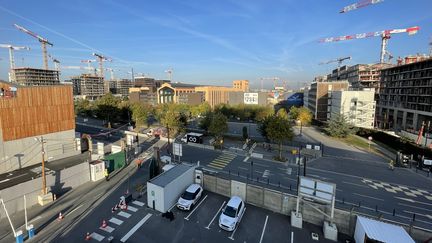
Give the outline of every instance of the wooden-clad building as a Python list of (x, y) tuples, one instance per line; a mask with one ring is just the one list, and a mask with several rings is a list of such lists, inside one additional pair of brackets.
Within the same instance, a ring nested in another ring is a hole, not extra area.
[[(74, 150), (75, 126), (75, 118), (72, 89), (72, 85), (32, 86), (20, 86), (16, 84), (5, 82), (0, 82), (0, 173), (3, 172), (31, 165), (40, 162), (41, 158), (40, 153), (40, 149), (28, 148), (40, 146), (34, 138), (43, 136), (46, 141), (46, 158), (58, 158), (62, 155), (70, 153)], [(29, 151), (37, 151), (33, 155)], [(34, 161), (32, 157), (37, 157)]]

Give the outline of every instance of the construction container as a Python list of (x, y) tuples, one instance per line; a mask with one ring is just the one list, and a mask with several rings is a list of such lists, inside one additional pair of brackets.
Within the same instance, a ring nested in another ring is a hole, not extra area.
[(147, 182), (147, 194), (148, 206), (160, 212), (164, 213), (168, 211), (173, 205), (175, 205), (178, 199), (185, 190), (190, 185), (194, 182), (194, 176), (195, 166), (191, 166), (183, 164), (180, 164), (164, 172), (156, 177), (152, 179)]
[(105, 161), (105, 166), (108, 170), (109, 174), (110, 173), (125, 166), (126, 156), (125, 151), (121, 151), (121, 152), (110, 154), (105, 156), (103, 160)]

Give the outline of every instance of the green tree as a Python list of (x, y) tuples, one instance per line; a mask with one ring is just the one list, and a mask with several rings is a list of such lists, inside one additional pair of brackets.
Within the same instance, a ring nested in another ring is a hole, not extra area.
[(282, 156), (282, 146), (283, 142), (290, 140), (292, 140), (293, 136), (293, 132), (290, 124), (287, 119), (284, 118), (280, 116), (275, 115), (270, 117), (269, 118), (268, 124), (266, 128), (266, 132), (269, 139), (274, 142), (278, 144), (278, 152), (279, 150), (278, 160), (283, 161), (285, 160)]
[(132, 110), (132, 118), (134, 122), (135, 122), (137, 127), (146, 125), (147, 127), (149, 126), (148, 121), (149, 117), (151, 114), (151, 109), (150, 105), (148, 105), (140, 103), (134, 103), (131, 108)]
[(169, 105), (167, 110), (164, 115), (163, 113), (160, 122), (163, 126), (167, 128), (168, 135), (169, 137), (174, 135), (179, 131), (183, 129), (184, 124), (182, 121), (182, 116), (180, 112), (176, 110), (176, 106), (174, 105)]
[(270, 121), (274, 115), (270, 116), (268, 116), (262, 119), (258, 124), (258, 130), (262, 136), (266, 138), (268, 140), (269, 140), (267, 132), (267, 128)]
[(213, 114), (213, 112), (207, 111), (199, 121), (199, 127), (207, 132), (210, 126), (212, 120)]
[(260, 122), (264, 120), (265, 118), (274, 114), (274, 109), (271, 107), (260, 107), (256, 112), (254, 121)]
[(288, 114), (284, 108), (282, 108), (278, 110), (277, 115), (278, 116), (286, 120), (289, 120)]
[(98, 117), (104, 119), (108, 124), (110, 127), (110, 123), (116, 115), (118, 113), (119, 109), (118, 108), (121, 101), (121, 99), (113, 96), (111, 93), (108, 93), (103, 96), (97, 100), (95, 102), (96, 110), (95, 110)]
[(243, 126), (242, 131), (242, 132), (243, 139), (247, 140), (245, 139), (249, 138), (248, 131), (246, 126)]
[(344, 116), (340, 115), (332, 115), (332, 117), (328, 122), (325, 128), (324, 129), (328, 135), (333, 137), (340, 138), (344, 138), (351, 134), (354, 134), (356, 130), (347, 122)]
[(86, 99), (79, 99), (74, 102), (75, 115), (86, 116), (91, 116), (92, 112), (92, 107), (90, 101)]
[(206, 102), (203, 103), (199, 105), (196, 105), (192, 107), (191, 106), (190, 113), (191, 111), (191, 116), (197, 118), (195, 117), (200, 117), (205, 115), (206, 113), (211, 111), (211, 106)]
[(298, 109), (298, 115), (295, 119), (300, 121), (302, 125), (308, 125), (310, 124), (312, 120), (312, 116), (313, 116), (310, 110), (305, 107), (302, 107)]
[(223, 136), (228, 130), (228, 126), (227, 122), (228, 120), (226, 116), (221, 113), (217, 113), (213, 114), (208, 130), (208, 131), (215, 139), (215, 144), (220, 146), (221, 147), (222, 147), (223, 141)]
[(292, 106), (289, 111), (289, 117), (293, 120), (297, 120), (297, 119), (299, 115), (299, 108), (294, 106)]

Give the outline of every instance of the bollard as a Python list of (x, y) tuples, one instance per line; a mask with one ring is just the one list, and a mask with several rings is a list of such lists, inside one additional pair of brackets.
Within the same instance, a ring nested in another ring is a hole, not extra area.
[(19, 231), (17, 231), (15, 236), (16, 240), (16, 243), (23, 243), (24, 238), (23, 237), (23, 233), (20, 229)]
[(229, 175), (231, 175), (230, 170), (229, 171)]
[(280, 180), (278, 183), (278, 187), (282, 186), (280, 184)]
[(396, 212), (394, 208), (393, 210), (393, 216), (395, 216), (395, 212)]
[(376, 205), (375, 207), (375, 211), (378, 212), (378, 206)]
[(292, 185), (290, 184), (289, 189), (291, 192), (292, 188)]
[(259, 178), (258, 176), (256, 181), (259, 182)]
[(416, 214), (414, 212), (412, 219), (413, 223), (415, 220), (415, 218)]
[(342, 204), (346, 203), (345, 202), (344, 197), (342, 200)]
[(238, 171), (237, 175), (239, 178), (240, 174), (239, 176), (239, 171)]
[(358, 205), (359, 209), (361, 206), (361, 202), (359, 200)]
[(27, 229), (28, 233), (28, 237), (29, 239), (33, 238), (35, 234), (34, 235), (35, 231), (34, 233), (34, 227), (32, 224), (28, 226)]

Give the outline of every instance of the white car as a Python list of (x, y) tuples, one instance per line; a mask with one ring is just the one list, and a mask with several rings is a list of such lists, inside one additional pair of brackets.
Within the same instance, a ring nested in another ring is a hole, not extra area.
[(181, 196), (178, 200), (176, 207), (182, 210), (189, 210), (198, 202), (201, 197), (203, 190), (201, 186), (197, 184), (191, 184)]
[(219, 218), (219, 227), (227, 231), (234, 231), (235, 229), (238, 225), (245, 211), (245, 205), (241, 198), (237, 196), (233, 196), (229, 201), (225, 207), (223, 209), (221, 214)]

